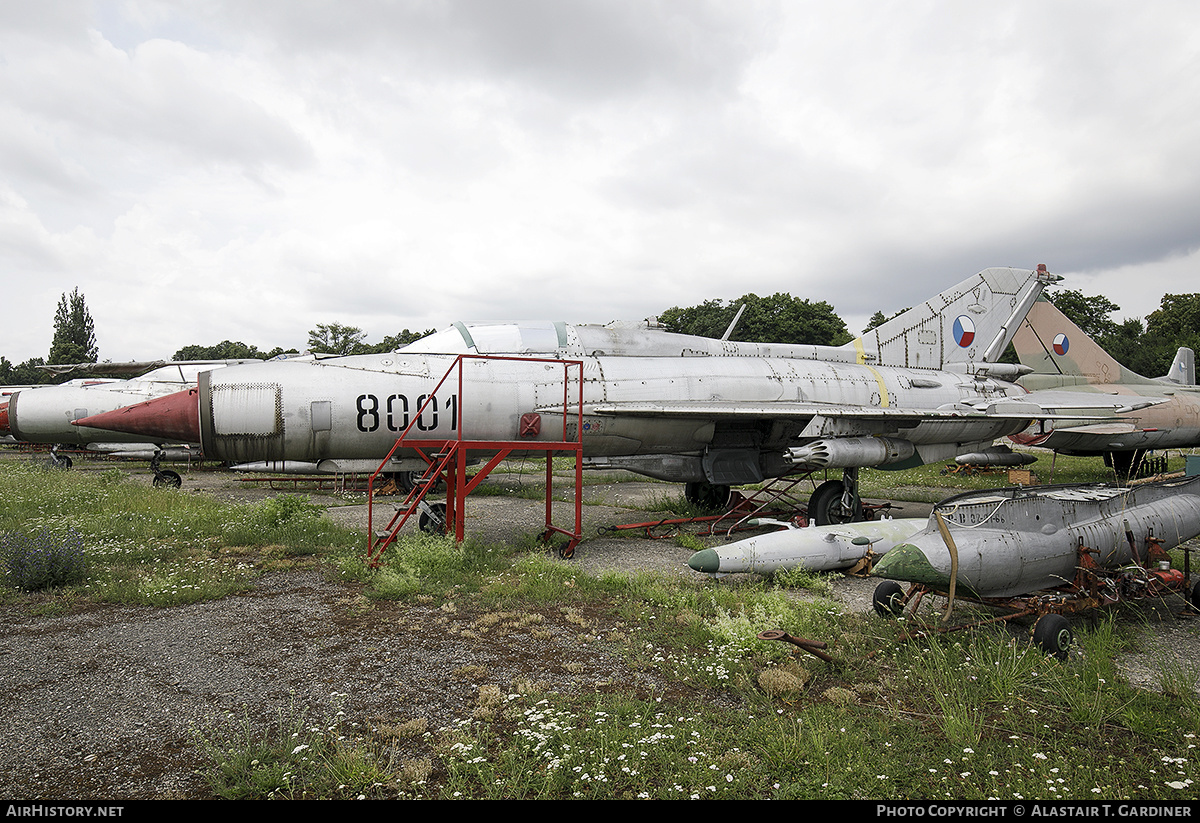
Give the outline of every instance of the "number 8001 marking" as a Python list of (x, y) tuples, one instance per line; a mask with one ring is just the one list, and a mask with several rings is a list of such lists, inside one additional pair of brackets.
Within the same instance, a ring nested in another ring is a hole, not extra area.
[[(361, 432), (375, 432), (383, 424), (391, 432), (401, 432), (407, 429), (411, 423), (409, 398), (402, 394), (389, 395), (381, 405), (379, 398), (371, 394), (362, 394), (356, 399), (357, 427)], [(431, 431), (439, 426), (439, 402), (437, 396), (421, 395), (411, 407), (413, 411), (422, 411), (414, 423), (419, 431)], [(448, 415), (450, 431), (457, 429), (456, 395), (450, 395), (445, 401), (443, 414)]]

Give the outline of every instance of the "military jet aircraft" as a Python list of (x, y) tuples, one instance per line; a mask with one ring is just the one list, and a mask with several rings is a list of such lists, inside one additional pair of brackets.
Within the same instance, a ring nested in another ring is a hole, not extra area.
[[(691, 486), (698, 494), (798, 473), (841, 468), (844, 477), (821, 484), (810, 502), (810, 518), (819, 523), (860, 518), (856, 471), (863, 466), (905, 468), (988, 448), (994, 439), (1025, 429), (1041, 412), (1013, 381), (1023, 368), (996, 362), (1044, 286), (1061, 278), (1039, 269), (988, 268), (842, 347), (735, 342), (668, 333), (648, 326), (541, 324), (454, 326), (388, 354), (235, 366), (201, 375), (196, 389), (77, 421), (77, 425), (125, 432), (142, 439), (201, 442), (205, 456), (233, 462), (384, 458), (407, 428), (428, 439), (557, 441), (579, 435), (590, 466), (623, 469)], [(420, 471), (426, 464), (409, 449), (400, 455)], [(574, 372), (547, 358), (579, 364)], [(442, 379), (458, 367), (458, 379)]]
[(1042, 447), (1070, 455), (1103, 455), (1121, 477), (1127, 477), (1146, 450), (1200, 446), (1200, 386), (1195, 385), (1194, 355), (1190, 349), (1180, 349), (1168, 375), (1152, 380), (1123, 367), (1045, 298), (1036, 301), (1014, 336), (1013, 344), (1021, 363), (1034, 369), (1019, 379), (1019, 383), (1049, 404), (1051, 396), (1123, 399), (1131, 406), (1113, 418), (1107, 412), (1101, 418), (1047, 419), (1036, 422), (1029, 430), (1009, 436), (1017, 444)]
[[(101, 451), (116, 452), (126, 449), (155, 450), (157, 444), (142, 437), (71, 425), (75, 419), (110, 411), (154, 397), (170, 394), (195, 384), (199, 373), (232, 365), (252, 362), (244, 360), (190, 361), (117, 364), (76, 364), (52, 367), (61, 374), (97, 367), (107, 373), (136, 373), (149, 367), (155, 367), (137, 377), (125, 380), (103, 379), (76, 379), (59, 385), (45, 385), (15, 392), (8, 398), (6, 407), (0, 409), (0, 429), (5, 429), (18, 442), (54, 444), (54, 462), (63, 467), (70, 467), (70, 457), (57, 454), (57, 447), (65, 445), (88, 446)], [(165, 476), (172, 482), (179, 476), (170, 473)]]

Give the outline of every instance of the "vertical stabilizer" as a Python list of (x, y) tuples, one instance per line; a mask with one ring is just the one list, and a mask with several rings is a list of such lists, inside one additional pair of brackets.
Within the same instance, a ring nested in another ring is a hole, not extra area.
[(1004, 352), (1025, 315), (1046, 286), (1061, 279), (1039, 264), (1038, 269), (989, 268), (871, 330), (848, 345), (858, 350), (860, 362), (886, 366), (939, 369), (955, 363), (996, 362)]
[[(1013, 344), (1021, 363), (1032, 368), (1034, 372), (1020, 381), (1029, 388), (1077, 384), (1147, 383), (1152, 381), (1122, 366), (1050, 302), (1043, 298), (1037, 301), (1021, 324), (1013, 340)], [(1047, 382), (1046, 377), (1056, 378), (1058, 382)]]
[(1159, 381), (1172, 383), (1183, 386), (1195, 386), (1195, 357), (1194, 352), (1191, 348), (1179, 347), (1169, 372)]

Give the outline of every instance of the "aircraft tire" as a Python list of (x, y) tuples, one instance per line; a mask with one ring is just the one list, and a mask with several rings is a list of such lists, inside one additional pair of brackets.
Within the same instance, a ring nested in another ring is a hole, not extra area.
[(177, 473), (170, 470), (166, 470), (156, 473), (153, 482), (154, 487), (173, 488), (180, 488), (182, 484), (182, 477)]
[(841, 505), (845, 487), (841, 480), (829, 480), (817, 487), (810, 499), (808, 506), (808, 517), (810, 522), (823, 526), (864, 520), (861, 500), (856, 498), (852, 512), (847, 510)]
[(1073, 634), (1070, 628), (1069, 621), (1061, 615), (1055, 614), (1048, 614), (1040, 617), (1034, 625), (1033, 634), (1033, 642), (1040, 646), (1046, 654), (1065, 661), (1068, 657), (1068, 653), (1073, 641)]
[(720, 485), (703, 482), (690, 482), (685, 485), (685, 498), (688, 503), (706, 510), (719, 510), (725, 508), (729, 502), (731, 489), (729, 485)]
[(444, 534), (446, 529), (446, 504), (442, 503), (436, 503), (429, 505), (436, 517), (432, 517), (427, 513), (422, 511), (418, 520), (418, 526), (421, 531), (432, 534)]
[(876, 588), (872, 596), (873, 607), (876, 613), (883, 617), (897, 617), (903, 612), (904, 604), (904, 593), (902, 588), (897, 582), (888, 580), (880, 583)]

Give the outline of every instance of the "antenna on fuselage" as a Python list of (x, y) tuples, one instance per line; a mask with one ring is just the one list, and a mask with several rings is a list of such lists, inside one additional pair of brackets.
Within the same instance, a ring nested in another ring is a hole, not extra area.
[(727, 341), (730, 337), (734, 329), (747, 305), (743, 303), (739, 308), (735, 316), (721, 338), (722, 341)]

